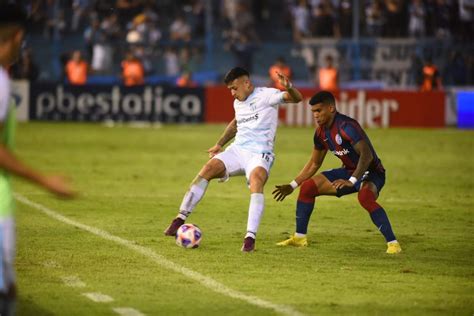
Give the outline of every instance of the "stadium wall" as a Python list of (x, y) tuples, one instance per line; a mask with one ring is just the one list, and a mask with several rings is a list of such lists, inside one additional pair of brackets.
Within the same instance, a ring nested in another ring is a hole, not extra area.
[[(87, 121), (98, 122), (110, 120), (117, 121), (142, 121), (172, 123), (220, 123), (229, 122), (233, 117), (233, 99), (226, 86), (216, 86), (192, 88), (178, 88), (170, 86), (151, 85), (129, 88), (118, 85), (97, 85), (75, 86), (57, 84), (29, 83), (25, 81), (14, 81), (12, 90), (18, 105), (19, 120), (76, 121)], [(373, 128), (402, 127), (443, 127), (454, 123), (456, 114), (444, 92), (389, 91), (379, 90), (342, 90), (335, 93), (339, 111), (355, 118), (365, 126)], [(314, 124), (310, 108), (306, 103), (316, 90), (304, 88), (300, 90), (304, 97), (304, 101), (297, 104), (285, 104), (280, 107), (280, 122), (288, 126), (310, 126)]]

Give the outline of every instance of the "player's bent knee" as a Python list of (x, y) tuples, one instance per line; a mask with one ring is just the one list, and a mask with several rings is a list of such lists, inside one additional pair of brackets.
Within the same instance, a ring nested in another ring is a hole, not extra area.
[(301, 184), (298, 200), (301, 201), (309, 203), (313, 203), (316, 196), (319, 194), (317, 186), (313, 179), (308, 179)]
[(268, 176), (267, 171), (263, 168), (257, 168), (259, 169), (254, 169), (250, 175), (249, 180), (249, 187), (252, 193), (261, 193), (263, 192), (263, 188), (267, 180)]
[(267, 171), (264, 168), (258, 167), (251, 172), (249, 179), (251, 181), (255, 181), (261, 183), (265, 183), (267, 179), (268, 175)]
[(380, 206), (376, 201), (375, 196), (376, 198), (374, 191), (373, 193), (370, 189), (364, 187), (364, 188), (360, 189), (359, 193), (358, 194), (358, 199), (361, 206), (369, 212), (369, 213), (374, 211), (379, 208), (380, 208)]
[(214, 179), (217, 178), (221, 178), (225, 176), (225, 166), (222, 161), (221, 161), (217, 159), (212, 159), (209, 161), (204, 165), (198, 175), (208, 180)]

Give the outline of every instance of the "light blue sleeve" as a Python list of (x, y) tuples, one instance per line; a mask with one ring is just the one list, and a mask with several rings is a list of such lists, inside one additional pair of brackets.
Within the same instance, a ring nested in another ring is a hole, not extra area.
[(283, 100), (284, 92), (274, 88), (267, 88), (267, 92), (266, 90), (268, 96), (267, 101), (269, 105), (274, 107), (280, 104), (284, 103), (284, 98)]

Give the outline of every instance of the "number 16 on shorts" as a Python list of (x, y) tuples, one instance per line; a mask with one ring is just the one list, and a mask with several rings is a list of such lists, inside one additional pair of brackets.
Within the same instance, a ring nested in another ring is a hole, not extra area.
[(266, 161), (266, 162), (271, 164), (272, 163), (274, 158), (273, 155), (267, 153), (263, 153), (261, 157), (262, 159), (262, 160)]

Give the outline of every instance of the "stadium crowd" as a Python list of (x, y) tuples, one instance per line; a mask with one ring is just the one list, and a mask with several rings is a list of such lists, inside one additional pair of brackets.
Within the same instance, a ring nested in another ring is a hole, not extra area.
[[(358, 12), (358, 36), (365, 38), (429, 38), (448, 39), (464, 42), (472, 42), (474, 31), (474, 0), (362, 0), (358, 1), (342, 0), (277, 0), (273, 1), (257, 0), (209, 0), (213, 32), (221, 36), (215, 40), (229, 53), (233, 54), (236, 64), (253, 72), (255, 52), (270, 41), (286, 42), (290, 45), (299, 45), (304, 39), (317, 38), (345, 39), (354, 37), (353, 15)], [(131, 54), (141, 64), (144, 76), (156, 74), (170, 76), (191, 75), (202, 67), (205, 50), (206, 0), (153, 1), (149, 0), (33, 0), (23, 2), (27, 6), (32, 22), (33, 37), (53, 41), (76, 38), (83, 44), (79, 49), (87, 66), (87, 74), (124, 76), (127, 55)], [(440, 71), (443, 76), (450, 76), (448, 82), (454, 85), (474, 84), (474, 57), (470, 52), (454, 51)], [(19, 63), (33, 66), (23, 66), (23, 71), (13, 73), (15, 78), (41, 79), (42, 64), (35, 64), (31, 52), (23, 55)], [(77, 47), (76, 41), (76, 47), (66, 48), (60, 53), (61, 67), (64, 71), (62, 79), (69, 78), (67, 65)], [(355, 3), (359, 3), (358, 8), (353, 7)], [(456, 73), (451, 75), (453, 66)]]
[(353, 7), (354, 1), (346, 0), (299, 0), (288, 2), (292, 17), (293, 33), (295, 41), (305, 37), (352, 37), (353, 33), (352, 17), (355, 11), (359, 10), (361, 35), (369, 37), (387, 37), (391, 38), (404, 37), (430, 37), (445, 38), (454, 37), (467, 40), (473, 38), (473, 1), (433, 0), (361, 0), (359, 9)]

